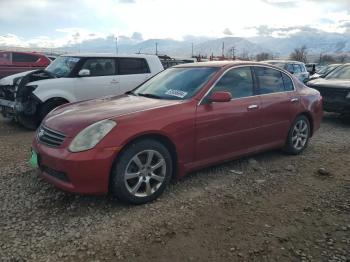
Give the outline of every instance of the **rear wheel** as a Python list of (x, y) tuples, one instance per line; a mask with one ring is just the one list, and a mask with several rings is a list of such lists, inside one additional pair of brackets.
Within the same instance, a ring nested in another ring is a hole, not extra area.
[(307, 117), (303, 115), (297, 117), (293, 123), (289, 131), (288, 136), (284, 150), (286, 152), (289, 154), (293, 154), (295, 155), (301, 153), (307, 146), (310, 136), (310, 123)]
[(112, 194), (121, 200), (127, 202), (134, 204), (142, 204), (154, 200), (163, 192), (170, 181), (172, 173), (172, 158), (167, 148), (161, 143), (155, 140), (147, 139), (137, 141), (126, 148), (121, 154), (113, 167), (110, 187)]

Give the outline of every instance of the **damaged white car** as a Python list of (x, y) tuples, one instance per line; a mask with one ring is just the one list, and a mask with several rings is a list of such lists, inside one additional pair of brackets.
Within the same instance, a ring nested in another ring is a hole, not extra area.
[(107, 54), (78, 54), (60, 56), (44, 70), (38, 70), (21, 73), (13, 75), (0, 79), (0, 108), (2, 115), (6, 118), (11, 118), (17, 121), (27, 128), (31, 129), (35, 129), (46, 115), (55, 108), (63, 104), (113, 95), (119, 95), (124, 93), (133, 89), (154, 75), (163, 70), (163, 67), (158, 57), (154, 55), (145, 55), (141, 54), (124, 56)]

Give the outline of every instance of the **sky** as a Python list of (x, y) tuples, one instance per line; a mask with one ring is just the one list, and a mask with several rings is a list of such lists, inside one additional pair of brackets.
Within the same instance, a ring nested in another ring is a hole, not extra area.
[(0, 0), (0, 46), (36, 46), (49, 48), (67, 46), (91, 39), (108, 37), (112, 35), (120, 39), (127, 38), (136, 41), (158, 38), (168, 38), (179, 40), (190, 37), (220, 37), (229, 36), (248, 37), (261, 36), (284, 37), (312, 28), (328, 32), (343, 33), (350, 33), (350, 0), (187, 0)]

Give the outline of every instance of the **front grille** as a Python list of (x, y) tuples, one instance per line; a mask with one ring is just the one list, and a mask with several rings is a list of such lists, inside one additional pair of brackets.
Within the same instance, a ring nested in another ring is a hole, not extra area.
[(44, 144), (51, 147), (57, 147), (61, 146), (64, 141), (66, 136), (56, 131), (50, 129), (44, 126), (41, 126), (38, 131), (37, 136), (39, 141)]
[(15, 87), (10, 85), (0, 85), (0, 98), (7, 100), (14, 101), (15, 99)]
[(41, 166), (40, 169), (48, 175), (58, 179), (65, 182), (71, 182), (66, 174), (66, 173), (56, 170), (53, 169), (46, 166)]

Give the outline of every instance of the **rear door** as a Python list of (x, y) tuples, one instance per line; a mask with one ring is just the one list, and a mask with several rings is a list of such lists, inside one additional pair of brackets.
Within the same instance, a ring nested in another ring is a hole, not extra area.
[[(255, 147), (259, 145), (260, 135), (259, 129), (261, 124), (260, 99), (255, 93), (253, 75), (250, 67), (241, 67), (228, 70), (215, 85), (205, 99), (198, 105), (196, 117), (196, 157), (197, 161), (214, 162), (221, 159), (243, 154), (250, 151)], [(217, 91), (226, 91), (231, 93), (233, 98), (230, 102), (213, 103), (208, 100), (211, 94)]]
[(118, 77), (117, 79), (119, 88), (118, 91), (121, 95), (133, 89), (151, 77), (151, 72), (148, 64), (146, 59), (143, 58), (126, 57), (117, 59)]
[(88, 76), (81, 77), (77, 75), (76, 77), (71, 79), (72, 83), (70, 87), (75, 95), (79, 100), (83, 100), (97, 98), (112, 95), (118, 95), (118, 87), (119, 89), (116, 73), (116, 66), (114, 58), (87, 58), (78, 72), (82, 69), (87, 69), (90, 71), (90, 75)]
[(268, 146), (279, 145), (284, 143), (292, 121), (293, 121), (294, 113), (293, 104), (299, 102), (298, 98), (293, 99), (294, 89), (293, 84), (288, 76), (281, 71), (267, 67), (261, 66), (255, 66), (254, 69), (255, 75), (258, 85), (258, 91), (261, 101), (262, 127), (260, 136), (262, 143)]

